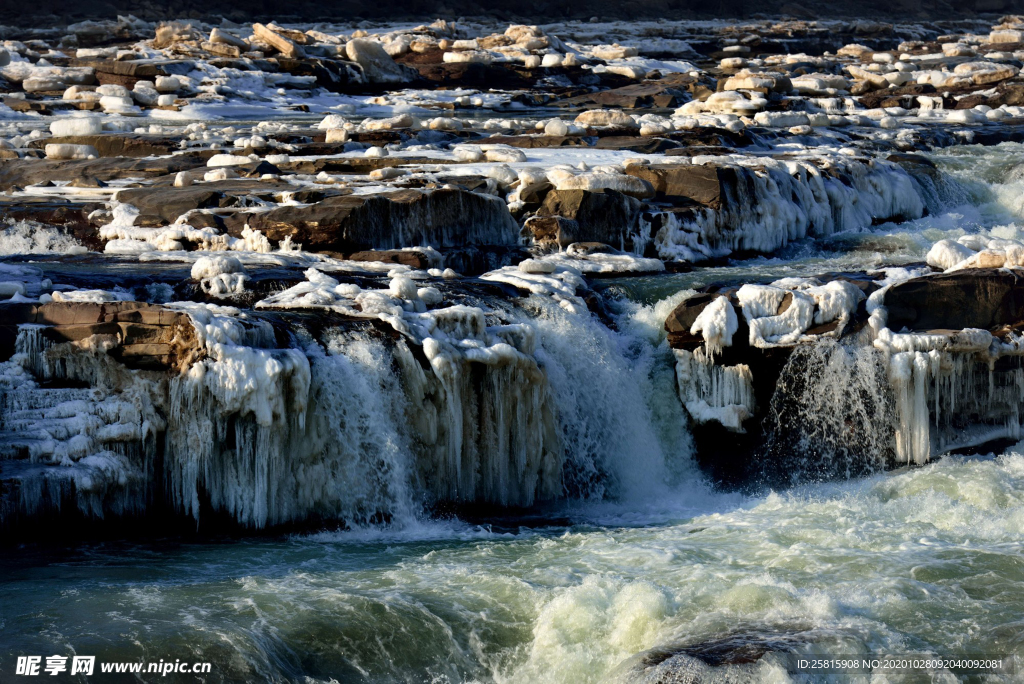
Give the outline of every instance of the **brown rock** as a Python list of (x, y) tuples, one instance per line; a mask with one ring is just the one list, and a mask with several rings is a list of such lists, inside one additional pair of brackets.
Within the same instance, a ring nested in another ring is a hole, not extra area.
[(140, 218), (147, 216), (158, 217), (167, 223), (172, 223), (180, 216), (190, 210), (219, 206), (223, 194), (203, 184), (184, 187), (165, 186), (120, 190), (116, 196), (118, 201), (135, 206), (140, 210)]
[(705, 307), (723, 294), (707, 292), (695, 295), (682, 302), (667, 316), (664, 327), (668, 335), (668, 340), (671, 347), (677, 349), (685, 349), (693, 351), (703, 343), (703, 338), (701, 334), (694, 335), (690, 333), (691, 327)]
[(587, 140), (580, 136), (558, 136), (536, 135), (494, 135), (480, 141), (487, 144), (499, 144), (526, 149), (564, 147), (579, 147), (588, 145)]
[(35, 198), (21, 197), (15, 200), (0, 201), (0, 215), (6, 219), (31, 221), (64, 229), (69, 235), (88, 248), (94, 250), (102, 250), (103, 241), (99, 239), (97, 231), (88, 218), (91, 212), (104, 206), (100, 203), (74, 203), (61, 198), (49, 198), (43, 197)]
[(653, 185), (657, 196), (672, 201), (687, 201), (714, 208), (720, 208), (723, 200), (723, 187), (730, 179), (732, 172), (728, 169), (706, 165), (651, 164), (653, 165), (629, 165), (624, 172), (645, 180)]
[(676, 107), (688, 100), (687, 94), (693, 92), (698, 83), (696, 79), (687, 74), (675, 73), (658, 80), (633, 84), (607, 90), (570, 97), (557, 103), (561, 106), (576, 107), (588, 105), (607, 108), (631, 109), (645, 107), (656, 107), (663, 108)]
[(135, 159), (124, 157), (103, 158), (83, 160), (67, 160), (25, 159), (0, 161), (0, 189), (7, 190), (14, 186), (24, 187), (50, 181), (64, 180), (68, 181), (85, 176), (104, 181), (125, 178), (153, 178), (176, 173), (180, 171), (206, 167), (206, 159), (212, 155), (212, 151), (206, 153), (189, 153), (160, 158)]
[(425, 253), (412, 250), (368, 250), (351, 253), (344, 257), (351, 261), (392, 263), (407, 265), (417, 269), (426, 269), (431, 267), (431, 261)]
[(105, 134), (48, 138), (31, 141), (30, 148), (43, 149), (46, 144), (56, 143), (82, 145), (90, 145), (96, 148), (100, 157), (130, 157), (134, 158), (167, 155), (180, 149), (180, 139), (157, 135), (109, 133)]
[(888, 310), (888, 327), (895, 331), (906, 328), (912, 331), (943, 329), (957, 330), (968, 328), (994, 329), (1006, 325), (1018, 325), (1024, 322), (1024, 279), (1015, 271), (990, 269), (969, 269), (960, 271), (917, 278), (893, 286), (886, 294), (884, 303)]
[(287, 57), (294, 59), (305, 57), (304, 51), (291, 39), (283, 35), (260, 23), (254, 23), (252, 27), (255, 37), (259, 40), (269, 45)]

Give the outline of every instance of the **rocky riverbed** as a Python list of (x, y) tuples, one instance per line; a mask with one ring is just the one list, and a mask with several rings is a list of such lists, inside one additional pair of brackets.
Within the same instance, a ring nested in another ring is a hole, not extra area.
[[(1021, 241), (993, 215), (964, 219), (959, 208), (993, 203), (958, 161), (965, 154), (999, 156), (990, 173), (1011, 186), (1021, 176), (1013, 158), (1024, 135), (1024, 17), (1006, 16), (997, 23), (897, 24), (827, 21), (682, 22), (495, 26), (480, 22), (353, 27), (145, 21), (130, 17), (29, 31), (0, 50), (0, 252), (0, 526), (14, 537), (54, 519), (76, 530), (155, 515), (233, 529), (283, 526), (387, 524), (418, 512), (523, 510), (563, 500), (613, 500), (638, 485), (612, 398), (642, 339), (652, 361), (632, 399), (656, 411), (713, 482), (742, 487), (862, 474), (1020, 437)], [(651, 441), (643, 477), (669, 478), (673, 460)], [(639, 323), (623, 321), (623, 306), (650, 306), (640, 339), (624, 343)]]
[[(95, 655), (99, 662), (210, 662), (209, 682), (483, 682), (818, 681), (793, 663), (811, 654), (1005, 655), (984, 681), (1018, 681), (1021, 664), (1024, 352), (1024, 17), (927, 21), (907, 8), (904, 20), (574, 21), (537, 25), (478, 20), (344, 24), (157, 22), (132, 17), (2, 31), (0, 102), (0, 681), (31, 654)], [(931, 671), (933, 681), (956, 681), (962, 670)]]

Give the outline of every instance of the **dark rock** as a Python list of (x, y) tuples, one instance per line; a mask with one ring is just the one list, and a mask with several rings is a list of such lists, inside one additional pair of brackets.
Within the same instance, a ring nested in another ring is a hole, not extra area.
[(289, 236), (308, 251), (349, 252), (378, 249), (386, 250), (428, 245), (440, 249), (456, 248), (472, 245), (513, 245), (516, 240), (516, 226), (503, 201), (498, 198), (461, 190), (438, 189), (429, 191), (403, 190), (375, 195), (352, 195), (328, 198), (311, 206), (281, 207), (265, 212), (230, 218), (227, 222), (228, 229), (238, 235), (246, 221), (252, 230), (261, 230), (270, 240), (279, 241)]
[(680, 143), (663, 137), (643, 136), (630, 135), (632, 136), (614, 136), (600, 137), (594, 146), (601, 149), (627, 150), (645, 154), (655, 154), (664, 153), (680, 147)]
[(917, 107), (916, 96), (936, 94), (936, 88), (928, 84), (912, 83), (896, 88), (878, 90), (860, 95), (860, 101), (866, 108), (897, 107), (910, 105), (909, 109)]
[(339, 174), (367, 174), (371, 171), (376, 169), (407, 165), (427, 165), (434, 166), (455, 162), (451, 160), (426, 157), (347, 157), (331, 159), (332, 158), (288, 162), (280, 165), (282, 171), (305, 174), (316, 174), (322, 171)]
[(588, 146), (588, 142), (584, 137), (578, 136), (518, 135), (495, 135), (481, 141), (482, 143), (507, 145), (513, 147), (528, 149), (537, 148), (572, 147), (583, 147)]
[(546, 195), (537, 213), (537, 217), (560, 217), (570, 221), (542, 222), (532, 218), (543, 240), (555, 240), (560, 244), (569, 244), (573, 242), (601, 242), (625, 249), (631, 241), (630, 233), (639, 215), (641, 203), (637, 199), (613, 190), (598, 192), (583, 190), (565, 190), (551, 189)]
[(674, 73), (661, 79), (628, 85), (622, 87), (571, 97), (556, 103), (561, 106), (572, 107), (589, 106), (627, 109), (650, 107), (667, 108), (679, 106), (690, 99), (690, 93), (694, 93), (699, 87), (698, 80), (688, 74)]
[(720, 293), (707, 292), (695, 295), (682, 302), (667, 316), (664, 327), (668, 335), (670, 346), (676, 349), (685, 349), (693, 351), (703, 343), (703, 338), (700, 334), (694, 335), (689, 332), (696, 319), (706, 306), (719, 297), (724, 296)]
[(884, 303), (888, 310), (888, 327), (895, 332), (905, 329), (912, 331), (939, 330), (959, 330), (965, 328), (977, 328), (994, 330), (1007, 326), (1019, 326), (1024, 324), (1024, 278), (1017, 272), (1006, 270), (982, 269), (968, 269), (910, 280), (893, 286), (886, 294)]
[(275, 58), (281, 71), (298, 76), (312, 76), (316, 78), (317, 85), (333, 92), (347, 92), (353, 89), (353, 85), (357, 80), (360, 73), (351, 63), (323, 58), (313, 58), (293, 59), (280, 55)]
[(431, 267), (431, 262), (429, 258), (424, 252), (412, 250), (368, 250), (348, 254), (343, 258), (353, 261), (390, 263), (407, 265), (417, 269), (426, 269)]
[(168, 186), (120, 190), (115, 197), (121, 202), (132, 205), (140, 210), (140, 218), (151, 216), (158, 217), (167, 223), (172, 223), (180, 216), (190, 210), (219, 206), (223, 194), (205, 184), (185, 187)]
[(14, 221), (25, 220), (61, 228), (83, 245), (92, 250), (102, 251), (103, 241), (99, 239), (96, 228), (87, 217), (95, 210), (104, 207), (99, 203), (75, 203), (55, 198), (19, 198), (15, 200), (0, 201), (0, 216)]

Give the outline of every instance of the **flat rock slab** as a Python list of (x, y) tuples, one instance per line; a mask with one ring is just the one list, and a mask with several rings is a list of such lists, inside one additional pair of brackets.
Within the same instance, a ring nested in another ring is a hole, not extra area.
[(129, 178), (152, 178), (198, 168), (206, 168), (206, 159), (211, 155), (204, 153), (185, 153), (157, 159), (134, 159), (126, 157), (117, 157), (81, 160), (18, 159), (0, 161), (0, 189), (7, 190), (13, 187), (35, 185), (49, 181), (70, 181), (84, 177), (105, 181)]
[(568, 107), (590, 106), (629, 109), (648, 107), (666, 108), (677, 107), (690, 99), (689, 94), (710, 94), (711, 90), (705, 86), (700, 85), (697, 79), (687, 74), (671, 74), (661, 79), (643, 82), (567, 98), (555, 103), (559, 106)]
[(98, 73), (107, 73), (125, 76), (132, 76), (141, 79), (151, 80), (158, 76), (175, 75), (185, 75), (195, 69), (195, 62), (191, 60), (110, 60), (89, 58), (81, 59), (70, 60), (70, 66), (92, 68)]
[(991, 330), (1008, 326), (1017, 327), (1024, 323), (1024, 275), (1020, 271), (987, 269), (967, 269), (959, 271), (917, 278), (892, 286), (886, 294), (884, 303), (888, 310), (888, 327), (895, 332), (905, 328), (911, 331), (975, 328)]
[(458, 163), (450, 159), (437, 159), (426, 157), (348, 157), (342, 158), (293, 161), (279, 165), (282, 171), (305, 174), (314, 174), (324, 171), (329, 173), (346, 174), (368, 174), (371, 170), (401, 166), (426, 166)]
[(610, 136), (598, 138), (595, 147), (601, 149), (624, 150), (647, 154), (665, 153), (680, 147), (680, 143), (663, 137), (641, 136)]
[(591, 145), (591, 140), (582, 136), (559, 136), (537, 135), (495, 135), (478, 141), (484, 144), (497, 144), (526, 149), (566, 147), (584, 147)]
[(29, 144), (29, 148), (44, 149), (46, 144), (59, 144), (90, 145), (96, 148), (100, 157), (128, 157), (137, 158), (168, 155), (181, 149), (181, 139), (159, 135), (143, 134), (130, 134), (108, 133), (108, 134), (56, 137), (34, 140)]
[(239, 235), (245, 223), (275, 242), (290, 237), (307, 251), (348, 253), (367, 250), (388, 250), (427, 245), (440, 249), (482, 245), (512, 245), (516, 243), (518, 228), (504, 202), (497, 198), (464, 190), (444, 189), (425, 191), (409, 189), (376, 194), (329, 197), (313, 205), (280, 207), (263, 213), (251, 213), (226, 219), (227, 229), (233, 234)]
[(146, 187), (119, 190), (116, 196), (118, 201), (133, 205), (140, 210), (139, 225), (172, 223), (180, 216), (191, 210), (211, 208), (224, 208), (238, 206), (240, 198), (249, 197), (265, 201), (278, 202), (283, 201), (285, 193), (290, 193), (291, 198), (301, 203), (316, 203), (328, 197), (352, 194), (349, 188), (302, 188), (279, 181), (267, 181), (252, 179), (241, 179), (204, 183), (181, 187), (172, 186), (169, 177), (160, 179), (161, 183)]
[(23, 98), (6, 97), (2, 100), (4, 105), (19, 113), (34, 112), (45, 115), (60, 111), (90, 111), (98, 108), (98, 103), (93, 101), (75, 100), (34, 100)]

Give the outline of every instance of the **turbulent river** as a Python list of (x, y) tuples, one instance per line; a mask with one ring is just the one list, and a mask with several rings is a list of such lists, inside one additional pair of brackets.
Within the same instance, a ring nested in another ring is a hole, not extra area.
[[(619, 663), (646, 649), (720, 642), (758, 644), (775, 639), (803, 653), (1024, 654), (1024, 445), (983, 456), (947, 456), (931, 464), (838, 483), (806, 483), (784, 490), (720, 491), (708, 484), (694, 464), (660, 323), (681, 292), (713, 282), (751, 280), (919, 263), (933, 241), (973, 231), (1019, 238), (1024, 180), (1010, 173), (1022, 147), (1008, 143), (992, 148), (958, 147), (930, 155), (940, 168), (962, 181), (959, 194), (937, 198), (945, 208), (917, 221), (791, 245), (778, 255), (668, 276), (605, 280), (598, 286), (612, 314), (616, 330), (528, 299), (511, 314), (533, 326), (558, 406), (568, 455), (604, 471), (604, 492), (584, 491), (591, 498), (550, 506), (528, 516), (472, 519), (426, 517), (405, 487), (400, 443), (379, 445), (394, 452), (389, 484), (396, 514), (388, 527), (194, 542), (178, 538), (145, 544), (109, 541), (54, 548), (43, 539), (0, 557), (0, 657), (68, 649), (108, 661), (202, 660), (214, 663), (210, 681), (393, 682), (617, 682)], [(377, 416), (365, 424), (365, 435), (379, 434), (390, 397), (385, 389), (353, 387), (349, 401)], [(796, 682), (771, 655), (735, 668), (736, 681)], [(340, 378), (373, 374), (374, 351), (349, 347)], [(0, 240), (10, 253), (30, 249), (12, 228)], [(951, 674), (930, 681), (956, 681)]]

